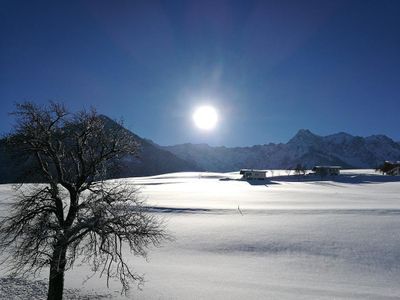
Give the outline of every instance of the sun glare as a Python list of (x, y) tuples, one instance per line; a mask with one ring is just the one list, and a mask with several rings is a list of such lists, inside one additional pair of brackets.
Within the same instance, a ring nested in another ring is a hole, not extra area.
[(209, 130), (214, 129), (218, 121), (218, 115), (217, 111), (214, 107), (210, 106), (202, 106), (197, 108), (193, 114), (193, 120), (196, 126), (201, 129), (205, 130)]

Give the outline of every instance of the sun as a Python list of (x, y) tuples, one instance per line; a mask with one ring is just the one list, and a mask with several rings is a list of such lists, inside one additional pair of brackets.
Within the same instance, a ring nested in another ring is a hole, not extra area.
[(193, 114), (193, 120), (196, 126), (200, 129), (206, 130), (210, 130), (214, 129), (218, 121), (218, 115), (217, 111), (214, 107), (210, 106), (201, 106), (196, 109)]

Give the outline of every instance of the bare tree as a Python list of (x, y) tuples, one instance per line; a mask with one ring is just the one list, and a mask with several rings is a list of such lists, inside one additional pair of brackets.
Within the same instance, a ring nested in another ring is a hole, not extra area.
[(300, 163), (298, 163), (294, 169), (295, 174), (298, 176), (303, 175), (303, 177), (306, 173), (306, 167)]
[(7, 137), (8, 144), (34, 161), (41, 183), (33, 185), (21, 185), (16, 192), (16, 200), (12, 205), (11, 213), (0, 222), (0, 247), (10, 253), (6, 260), (15, 274), (23, 275), (28, 272), (36, 272), (46, 267), (50, 267), (48, 299), (62, 299), (64, 282), (64, 272), (72, 267), (78, 257), (91, 264), (94, 270), (107, 276), (107, 283), (110, 278), (115, 277), (121, 281), (123, 291), (127, 291), (130, 282), (137, 280), (142, 281), (142, 277), (134, 273), (127, 263), (126, 258), (128, 252), (145, 257), (148, 246), (157, 245), (167, 237), (162, 222), (153, 215), (146, 212), (136, 189), (127, 184), (104, 181), (109, 171), (125, 155), (136, 155), (139, 148), (132, 136), (119, 124), (107, 122), (93, 110), (69, 113), (63, 105), (52, 103), (46, 106), (38, 106), (29, 102), (18, 104), (14, 113), (17, 121), (14, 132)]

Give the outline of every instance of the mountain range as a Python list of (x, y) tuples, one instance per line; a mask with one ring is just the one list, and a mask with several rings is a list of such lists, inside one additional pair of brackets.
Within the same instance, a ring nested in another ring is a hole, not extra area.
[[(286, 143), (256, 145), (249, 147), (226, 147), (222, 146), (214, 147), (204, 144), (183, 144), (171, 146), (161, 146), (149, 140), (143, 138), (126, 129), (140, 145), (141, 150), (138, 157), (129, 156), (124, 158), (118, 172), (114, 177), (121, 177), (144, 176), (183, 171), (210, 171), (221, 172), (236, 171), (242, 168), (267, 169), (283, 169), (294, 168), (298, 163), (310, 168), (316, 165), (337, 165), (347, 168), (373, 168), (381, 164), (386, 160), (400, 161), (400, 143), (396, 142), (384, 135), (374, 135), (367, 137), (353, 136), (343, 132), (326, 136), (319, 136), (306, 129), (302, 129), (291, 139)], [(23, 175), (27, 162), (15, 159), (16, 155), (7, 152), (4, 140), (0, 140), (0, 183), (18, 182)], [(105, 122), (116, 126), (115, 122), (106, 116), (102, 116)]]
[[(140, 137), (132, 132), (126, 129), (129, 134), (139, 143), (140, 149), (138, 157), (130, 156), (125, 156), (120, 164), (117, 172), (112, 175), (117, 178), (155, 175), (165, 173), (185, 171), (203, 171), (197, 165), (186, 161), (180, 158), (168, 151), (150, 141)], [(21, 161), (17, 155), (8, 152), (4, 139), (0, 141), (0, 183), (10, 183), (19, 182), (23, 180), (26, 181), (27, 174), (25, 174), (25, 170), (30, 168), (29, 161)], [(102, 115), (101, 117), (107, 126), (120, 126), (118, 123), (106, 116)], [(30, 181), (36, 181), (34, 174), (29, 174)]]
[(306, 129), (302, 129), (287, 143), (257, 145), (250, 147), (212, 147), (206, 144), (184, 144), (162, 147), (180, 158), (197, 165), (199, 167), (208, 171), (218, 171), (222, 172), (236, 170), (243, 168), (268, 169), (282, 169), (293, 168), (298, 164), (311, 168), (316, 165), (338, 165), (344, 168), (374, 168), (387, 160), (400, 160), (400, 144), (384, 135), (374, 135), (366, 137), (354, 136), (343, 132), (326, 136), (319, 136)]

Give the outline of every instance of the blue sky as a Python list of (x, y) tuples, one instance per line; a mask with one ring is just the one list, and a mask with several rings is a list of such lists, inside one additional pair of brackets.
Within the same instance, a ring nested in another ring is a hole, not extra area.
[[(13, 103), (28, 100), (43, 104), (49, 100), (62, 101), (73, 110), (95, 105), (99, 112), (118, 119), (122, 117), (129, 129), (162, 145), (168, 145), (187, 142), (217, 145), (238, 146), (288, 141), (300, 128), (306, 128), (318, 134), (323, 135), (344, 131), (356, 135), (385, 134), (400, 141), (399, 122), (400, 90), (400, 1), (154, 1), (37, 1), (1, 0), (0, 19), (0, 132), (9, 132), (13, 120), (8, 114), (13, 108)], [(207, 132), (196, 129), (190, 117), (195, 107), (205, 103), (213, 105), (219, 110), (220, 122), (215, 130)]]

